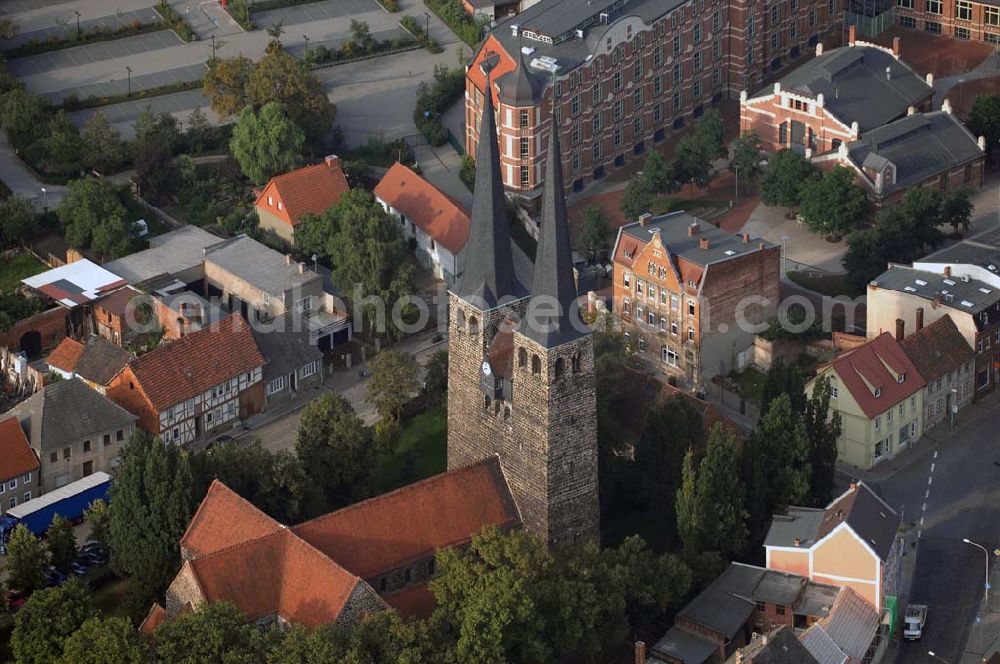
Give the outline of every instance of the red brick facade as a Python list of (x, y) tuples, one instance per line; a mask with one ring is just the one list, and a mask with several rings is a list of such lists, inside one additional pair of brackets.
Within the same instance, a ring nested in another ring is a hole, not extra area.
[(1000, 6), (964, 0), (898, 0), (895, 9), (895, 22), (899, 26), (957, 38), (1000, 44)]

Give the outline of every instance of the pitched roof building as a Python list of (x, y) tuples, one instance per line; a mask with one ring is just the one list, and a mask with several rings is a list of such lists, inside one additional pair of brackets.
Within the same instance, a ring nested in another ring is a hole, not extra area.
[(132, 353), (97, 335), (91, 335), (83, 344), (69, 337), (65, 338), (49, 355), (45, 361), (51, 370), (67, 379), (77, 376), (100, 393), (105, 394), (107, 386), (115, 375), (134, 357)]
[(37, 489), (39, 473), (39, 461), (32, 449), (17, 417), (11, 416), (0, 421), (0, 486), (4, 492), (0, 497), (0, 515), (4, 514), (6, 510), (39, 495), (40, 491)]
[(160, 622), (207, 601), (227, 600), (235, 603), (250, 620), (276, 620), (313, 627), (329, 623), (351, 626), (362, 614), (390, 606), (405, 614), (428, 612), (426, 582), (433, 574), (433, 556), (443, 548), (467, 545), (485, 525), (519, 528), (520, 518), (496, 458), (453, 470), (290, 528), (275, 521), (220, 483), (214, 481), (180, 542), (184, 565), (168, 590), (165, 611), (153, 608), (147, 621)]
[(900, 341), (900, 346), (925, 380), (923, 399), (923, 428), (925, 432), (932, 427), (951, 418), (972, 401), (975, 392), (974, 379), (975, 353), (961, 333), (950, 316), (944, 316), (923, 328), (921, 317), (917, 331)]
[(350, 189), (339, 157), (330, 154), (321, 163), (300, 168), (271, 178), (258, 195), (255, 204), (260, 222), (260, 228), (273, 234), (288, 244), (294, 244), (294, 230), (304, 214), (321, 214), (338, 202), (343, 194)]

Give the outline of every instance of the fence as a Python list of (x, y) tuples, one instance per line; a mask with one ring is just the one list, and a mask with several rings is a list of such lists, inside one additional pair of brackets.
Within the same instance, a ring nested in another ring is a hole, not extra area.
[(461, 157), (465, 155), (465, 151), (464, 146), (457, 138), (449, 128), (445, 127), (445, 133), (447, 141), (448, 141), (458, 154)]
[(188, 224), (178, 220), (159, 208), (150, 203), (136, 193), (134, 197), (139, 204), (165, 224), (176, 230)]

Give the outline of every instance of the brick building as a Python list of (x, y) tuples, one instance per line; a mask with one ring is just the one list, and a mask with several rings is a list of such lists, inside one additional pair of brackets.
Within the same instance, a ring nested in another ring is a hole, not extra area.
[(923, 391), (923, 410), (922, 429), (926, 432), (935, 425), (949, 422), (959, 411), (972, 402), (975, 391), (974, 384), (974, 373), (975, 353), (949, 316), (943, 316), (927, 326), (923, 326), (923, 315), (920, 311), (914, 332), (900, 341), (901, 347), (926, 382)]
[(19, 422), (16, 417), (8, 417), (0, 422), (0, 515), (4, 515), (5, 511), (40, 495), (39, 482), (39, 461), (32, 449)]
[(696, 386), (739, 365), (739, 355), (751, 344), (758, 325), (775, 317), (779, 302), (780, 246), (725, 232), (684, 212), (677, 212), (655, 217), (645, 217), (620, 229), (613, 252), (613, 312), (640, 353), (655, 368), (689, 386)]
[(490, 90), (498, 109), (502, 181), (507, 190), (530, 200), (540, 195), (553, 96), (561, 143), (568, 148), (563, 156), (564, 187), (578, 190), (632, 160), (696, 119), (708, 108), (747, 89), (758, 89), (790, 66), (811, 55), (817, 42), (839, 42), (843, 17), (843, 0), (789, 0), (772, 4), (738, 0), (712, 4), (701, 0), (648, 0), (579, 2), (575, 0), (543, 0), (497, 24), (466, 69), (466, 152), (476, 154), (487, 83), (480, 66), (487, 60), (493, 67)]
[(1000, 44), (1000, 6), (991, 2), (974, 2), (970, 0), (897, 0), (889, 10), (897, 25), (904, 28), (921, 30), (935, 35), (944, 35), (964, 40), (974, 40), (994, 44)]
[[(464, 273), (450, 292), (448, 434), (448, 468), (457, 468), (498, 454), (525, 528), (551, 545), (599, 537), (595, 378), (592, 334), (579, 319), (564, 195), (561, 186), (545, 186), (541, 207), (540, 235), (530, 292), (514, 272), (492, 100), (486, 99), (480, 133), (488, 139), (479, 143), (470, 235), (464, 251)], [(558, 138), (548, 143), (547, 182), (563, 182)]]

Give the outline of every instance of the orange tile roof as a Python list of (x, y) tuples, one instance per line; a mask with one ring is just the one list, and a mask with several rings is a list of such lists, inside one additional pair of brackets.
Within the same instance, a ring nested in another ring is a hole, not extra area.
[[(885, 332), (867, 343), (837, 357), (830, 364), (868, 418), (873, 418), (891, 408), (923, 387), (926, 383), (891, 333)], [(893, 374), (905, 374), (905, 382), (899, 383)], [(880, 397), (875, 397), (874, 390), (881, 388)]]
[(208, 555), (246, 541), (254, 540), (282, 529), (280, 524), (216, 479), (211, 484), (203, 499), (180, 541), (181, 550), (189, 557), (196, 557)]
[(38, 471), (39, 463), (17, 418), (10, 417), (0, 421), (0, 482), (17, 477), (29, 472)]
[[(491, 72), (491, 80), (495, 82), (503, 75), (516, 69), (517, 64), (498, 39), (491, 34), (483, 44), (475, 58), (473, 65), (468, 68), (467, 76), (473, 83), (478, 90), (483, 91), (485, 87), (485, 77), (480, 67), (480, 63), (486, 58), (495, 56), (498, 60)], [(494, 101), (495, 105), (499, 100), (495, 97)]]
[[(339, 159), (300, 168), (272, 178), (257, 198), (255, 205), (265, 208), (271, 213), (293, 226), (298, 224), (302, 215), (307, 213), (320, 214), (337, 203), (350, 188)], [(267, 195), (272, 195), (276, 199), (273, 207), (267, 205)], [(282, 201), (284, 210), (277, 209), (277, 201)]]
[(383, 495), (353, 505), (293, 527), (296, 534), (358, 576), (366, 578), (401, 567), (441, 549), (465, 544), (486, 525), (512, 527), (520, 523), (520, 517), (497, 458), (493, 457), (472, 465), (443, 473)]
[(149, 635), (153, 633), (156, 629), (164, 620), (167, 616), (165, 608), (159, 604), (153, 604), (139, 628), (141, 633)]
[(73, 372), (84, 350), (84, 345), (72, 338), (66, 337), (51, 352), (46, 359), (46, 363), (50, 366), (69, 373)]
[(262, 366), (265, 362), (254, 341), (249, 325), (236, 313), (213, 325), (163, 345), (133, 360), (129, 365), (155, 409), (162, 411), (208, 390), (217, 385)]
[(377, 197), (402, 213), (406, 218), (455, 255), (462, 249), (468, 239), (470, 228), (470, 218), (461, 206), (406, 166), (397, 161), (387, 172), (374, 189), (374, 193)]

